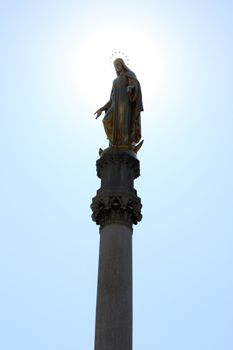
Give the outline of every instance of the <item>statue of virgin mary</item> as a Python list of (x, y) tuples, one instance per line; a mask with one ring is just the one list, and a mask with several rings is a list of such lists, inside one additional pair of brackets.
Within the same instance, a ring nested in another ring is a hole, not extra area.
[(114, 62), (114, 66), (116, 71), (117, 77), (114, 79), (110, 99), (106, 104), (95, 112), (97, 119), (104, 110), (105, 114), (103, 120), (104, 128), (111, 147), (112, 146), (118, 148), (125, 148), (134, 149), (141, 138), (141, 120), (140, 113), (143, 111), (142, 96), (140, 84), (135, 74), (127, 67), (122, 58), (117, 58)]

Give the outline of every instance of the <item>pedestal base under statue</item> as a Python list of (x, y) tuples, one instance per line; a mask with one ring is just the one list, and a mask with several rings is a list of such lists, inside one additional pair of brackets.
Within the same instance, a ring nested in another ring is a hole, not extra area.
[(134, 181), (139, 175), (139, 162), (136, 157), (136, 155), (132, 150), (110, 147), (101, 153), (101, 157), (97, 161), (97, 174), (101, 181), (101, 186), (96, 195), (93, 199), (91, 207), (93, 212), (92, 217), (96, 224), (100, 225), (100, 242), (97, 297), (95, 340), (95, 350), (132, 350), (132, 234), (133, 232), (132, 225), (141, 220), (141, 202), (134, 187)]

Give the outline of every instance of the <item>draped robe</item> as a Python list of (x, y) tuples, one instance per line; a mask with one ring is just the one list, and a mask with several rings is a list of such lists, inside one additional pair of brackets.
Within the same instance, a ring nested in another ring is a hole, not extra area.
[(141, 138), (141, 127), (140, 112), (143, 111), (141, 88), (135, 74), (131, 70), (126, 71), (122, 70), (118, 76), (113, 82), (111, 94), (109, 102), (102, 108), (106, 113), (103, 120), (105, 131), (108, 139), (113, 146), (130, 146), (139, 142)]

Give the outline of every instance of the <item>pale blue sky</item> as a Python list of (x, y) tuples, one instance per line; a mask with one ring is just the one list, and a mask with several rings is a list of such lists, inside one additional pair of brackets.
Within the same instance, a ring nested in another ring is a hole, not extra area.
[(69, 0), (13, 1), (0, 2), (0, 165), (0, 350), (93, 350), (99, 239), (98, 228), (91, 220), (90, 202), (100, 184), (94, 168), (99, 148), (108, 146), (101, 122), (94, 119), (93, 112), (107, 101), (115, 73), (108, 59), (114, 50), (124, 50), (130, 57), (130, 67), (137, 75), (141, 83), (145, 110), (142, 115), (143, 147), (140, 151), (141, 177), (134, 183), (143, 202), (143, 220), (134, 230), (133, 243), (134, 277), (134, 350), (148, 349), (171, 350), (231, 350), (233, 346), (233, 311), (232, 240), (233, 180), (232, 154), (233, 148), (233, 20), (233, 6), (231, 1), (170, 1), (73, 1)]

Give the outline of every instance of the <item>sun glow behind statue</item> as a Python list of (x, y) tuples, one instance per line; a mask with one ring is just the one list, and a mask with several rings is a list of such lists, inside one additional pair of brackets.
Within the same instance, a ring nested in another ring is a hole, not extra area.
[(162, 51), (158, 42), (147, 33), (132, 27), (107, 26), (106, 23), (104, 28), (100, 28), (96, 31), (90, 31), (86, 34), (80, 47), (76, 48), (73, 70), (76, 77), (77, 87), (80, 95), (90, 104), (97, 106), (107, 101), (109, 97), (109, 93), (113, 79), (115, 78), (115, 73), (113, 65), (113, 60), (118, 57), (122, 58), (130, 69), (135, 72), (142, 85), (143, 95), (149, 100), (159, 93), (166, 79), (165, 74), (165, 68), (163, 64)]

